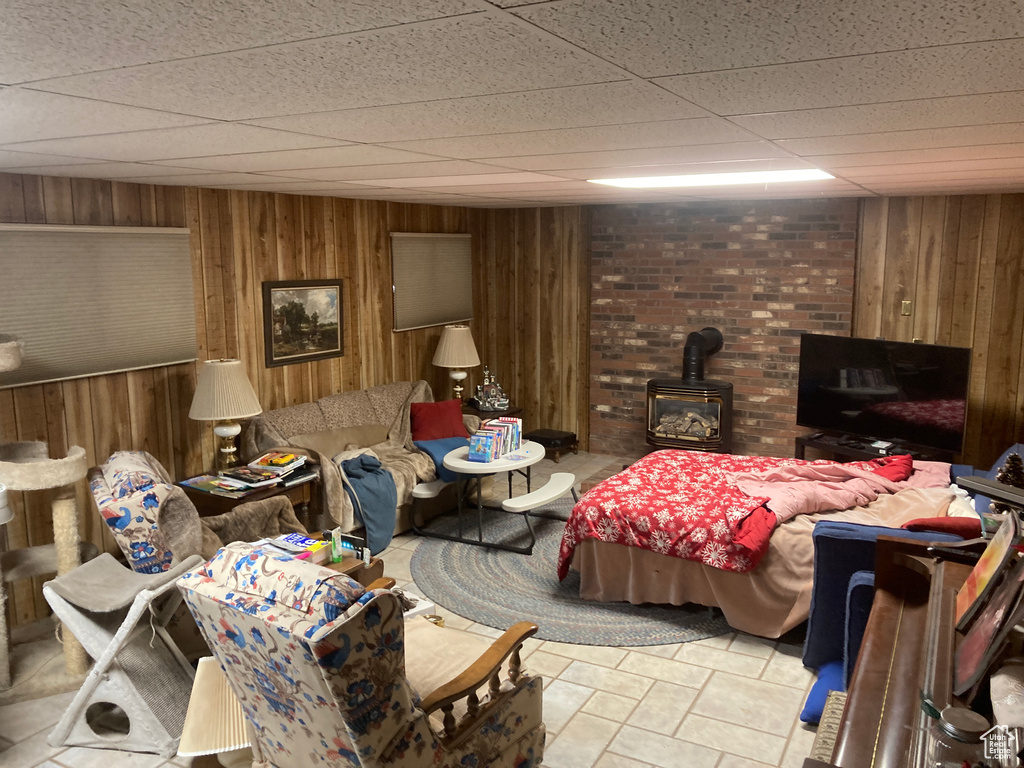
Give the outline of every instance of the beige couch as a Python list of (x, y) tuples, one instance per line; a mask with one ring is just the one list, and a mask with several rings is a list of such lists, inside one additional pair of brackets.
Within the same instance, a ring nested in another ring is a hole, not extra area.
[[(431, 390), (426, 381), (399, 382), (327, 396), (313, 402), (265, 412), (252, 419), (243, 434), (242, 454), (250, 459), (272, 448), (285, 447), (310, 456), (321, 468), (321, 489), (320, 510), (336, 525), (347, 531), (357, 527), (351, 502), (344, 490), (343, 477), (335, 462), (369, 451), (376, 455), (395, 480), (399, 502), (396, 532), (408, 530), (412, 488), (418, 483), (431, 481), (437, 478), (432, 460), (413, 445), (410, 426), (410, 403), (434, 401)], [(464, 420), (471, 432), (479, 425), (479, 419), (468, 415)]]

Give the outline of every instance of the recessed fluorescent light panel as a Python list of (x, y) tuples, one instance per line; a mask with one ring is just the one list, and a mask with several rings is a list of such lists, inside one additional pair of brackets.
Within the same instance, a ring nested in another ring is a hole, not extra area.
[(609, 179), (589, 179), (589, 183), (628, 188), (656, 188), (718, 186), (823, 180), (836, 178), (827, 172), (817, 169), (722, 173)]

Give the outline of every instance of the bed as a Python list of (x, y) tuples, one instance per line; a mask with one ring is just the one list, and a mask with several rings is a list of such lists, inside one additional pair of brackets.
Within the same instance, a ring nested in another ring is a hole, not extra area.
[[(587, 600), (684, 605), (690, 603), (719, 607), (732, 628), (774, 639), (808, 618), (813, 554), (811, 535), (815, 522), (826, 519), (898, 528), (911, 519), (944, 516), (957, 496), (949, 484), (949, 465), (937, 462), (914, 462), (908, 457), (891, 457), (851, 463), (737, 456), (668, 450), (654, 452), (586, 493), (575, 506), (564, 531), (559, 560), (559, 578), (564, 578), (570, 567), (580, 573), (580, 596)], [(807, 501), (805, 492), (810, 485), (825, 493)]]

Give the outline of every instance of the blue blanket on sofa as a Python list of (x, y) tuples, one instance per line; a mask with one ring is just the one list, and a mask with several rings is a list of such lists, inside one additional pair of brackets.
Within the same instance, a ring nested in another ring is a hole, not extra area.
[(345, 489), (353, 503), (355, 519), (365, 527), (367, 544), (374, 556), (383, 551), (390, 544), (396, 523), (397, 513), (397, 489), (393, 478), (389, 472), (382, 467), (378, 459), (368, 454), (363, 454), (341, 462), (341, 469), (345, 478)]
[(415, 446), (429, 455), (434, 462), (438, 478), (446, 482), (453, 482), (457, 481), (457, 475), (443, 466), (443, 460), (445, 455), (456, 448), (468, 446), (468, 439), (461, 437), (450, 437), (427, 441), (414, 441)]

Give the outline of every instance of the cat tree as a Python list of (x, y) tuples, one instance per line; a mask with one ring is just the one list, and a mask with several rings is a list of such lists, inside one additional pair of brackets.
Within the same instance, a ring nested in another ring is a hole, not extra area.
[[(55, 543), (7, 551), (6, 526), (0, 524), (0, 692), (17, 684), (11, 664), (11, 640), (6, 618), (7, 584), (17, 580), (39, 576), (56, 571), (59, 576), (70, 571), (81, 564), (80, 540), (75, 485), (86, 476), (88, 465), (84, 449), (73, 445), (65, 458), (51, 459), (47, 443), (34, 441), (0, 444), (0, 487), (6, 487), (7, 492), (32, 492), (50, 490)], [(89, 661), (82, 647), (70, 633), (65, 633), (63, 641), (66, 670), (69, 676), (78, 677), (87, 672)], [(17, 369), (21, 365), (22, 351), (20, 342), (12, 336), (0, 335), (0, 373)]]

